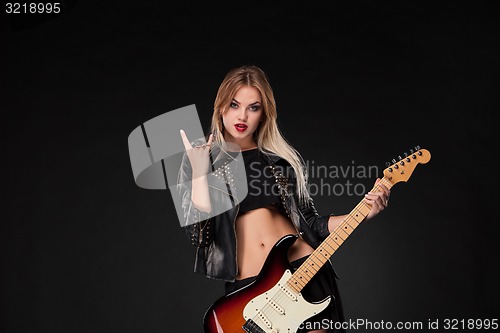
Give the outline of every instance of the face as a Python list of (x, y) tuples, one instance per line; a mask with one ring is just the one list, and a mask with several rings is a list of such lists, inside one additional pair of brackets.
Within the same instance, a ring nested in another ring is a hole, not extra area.
[(224, 138), (226, 141), (236, 143), (243, 149), (248, 148), (252, 148), (255, 146), (255, 142), (253, 134), (256, 131), (263, 116), (263, 110), (260, 91), (254, 87), (244, 86), (239, 89), (230, 103), (229, 107), (223, 116), (224, 134)]

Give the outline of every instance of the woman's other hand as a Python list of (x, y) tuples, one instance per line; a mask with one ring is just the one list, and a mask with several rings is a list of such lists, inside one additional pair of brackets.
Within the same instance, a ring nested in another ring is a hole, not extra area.
[(365, 194), (365, 200), (371, 207), (370, 211), (366, 217), (367, 220), (372, 218), (382, 211), (388, 206), (390, 191), (387, 187), (382, 184), (379, 184), (381, 178), (377, 178), (375, 185), (381, 190), (374, 192), (371, 191)]

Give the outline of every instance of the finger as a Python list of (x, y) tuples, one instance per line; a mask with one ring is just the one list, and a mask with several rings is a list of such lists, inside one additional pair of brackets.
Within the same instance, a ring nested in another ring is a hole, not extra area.
[(376, 205), (379, 211), (383, 210), (385, 207), (384, 201), (382, 197), (380, 196), (376, 196), (373, 200), (373, 204)]
[(380, 207), (383, 209), (383, 208), (387, 207), (388, 200), (383, 192), (368, 192), (365, 196), (365, 197), (374, 202)]
[(212, 144), (213, 140), (213, 134), (210, 134), (207, 144), (208, 145), (210, 146)]
[(387, 207), (387, 200), (385, 198), (381, 197), (377, 200), (377, 202), (378, 204), (381, 210), (382, 210)]
[(185, 132), (181, 128), (180, 133), (181, 137), (186, 151), (193, 148), (187, 137)]
[(380, 205), (380, 203), (376, 200), (369, 197), (365, 197), (365, 201), (369, 204), (372, 209), (377, 209), (375, 210), (379, 211), (381, 210)]
[(366, 195), (365, 193), (365, 200), (371, 205), (373, 205), (376, 201), (377, 197), (374, 193), (370, 192), (369, 191)]
[(386, 195), (382, 192), (374, 192), (370, 191), (368, 192), (364, 195), (370, 198), (370, 199), (375, 200), (379, 197), (382, 197)]
[(371, 200), (374, 200), (375, 198), (375, 194), (373, 192), (369, 192), (365, 194), (365, 197)]
[(389, 195), (390, 193), (390, 191), (387, 186), (383, 185), (384, 184), (379, 184), (379, 187), (387, 194), (385, 195)]
[(383, 193), (388, 197), (390, 195), (390, 191), (389, 188), (381, 183), (380, 182), (379, 184), (380, 180), (378, 177), (375, 183), (381, 190), (380, 192), (373, 192), (376, 193)]
[(375, 182), (375, 186), (378, 186), (384, 190), (389, 191), (389, 190), (386, 185), (385, 185), (382, 183), (380, 178), (377, 178)]

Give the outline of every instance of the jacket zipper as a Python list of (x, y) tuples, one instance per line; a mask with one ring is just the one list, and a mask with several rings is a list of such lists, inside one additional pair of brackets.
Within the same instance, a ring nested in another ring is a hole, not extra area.
[[(281, 176), (286, 179), (286, 183), (283, 187), (278, 182), (280, 189), (280, 196), (282, 200), (285, 209), (286, 211), (286, 206), (288, 198), (288, 181), (289, 181), (288, 177), (284, 176)], [(292, 208), (291, 205), (290, 206), (287, 213), (291, 223), (296, 231), (298, 236), (302, 239), (302, 236), (300, 231), (299, 231), (297, 226), (293, 220)], [(278, 176), (275, 170), (275, 165), (272, 161), (270, 165), (274, 177), (277, 179)]]
[[(237, 276), (239, 272), (237, 258), (238, 244), (236, 232), (235, 224), (239, 211), (240, 206), (239, 205), (239, 200), (231, 194), (217, 187), (210, 185), (208, 186), (211, 187), (232, 197), (233, 198), (233, 202), (238, 202), (234, 207), (236, 208), (236, 212), (235, 216), (233, 220), (233, 232), (235, 240), (235, 251), (234, 262), (236, 270), (236, 272), (235, 276)], [(200, 234), (201, 235), (201, 231)], [(201, 236), (200, 237), (201, 240)]]
[(233, 231), (235, 239), (235, 257), (234, 259), (236, 271), (235, 278), (236, 280), (236, 276), (239, 274), (238, 261), (237, 263), (238, 246), (238, 242), (235, 228), (235, 224), (239, 211), (239, 204), (235, 207), (237, 207), (236, 214), (233, 220)]

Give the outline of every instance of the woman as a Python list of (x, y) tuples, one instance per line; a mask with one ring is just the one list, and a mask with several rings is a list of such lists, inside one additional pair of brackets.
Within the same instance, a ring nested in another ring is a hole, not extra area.
[[(215, 100), (210, 135), (206, 144), (192, 144), (181, 129), (181, 135), (186, 151), (187, 160), (183, 162), (179, 175), (179, 189), (183, 202), (186, 230), (192, 242), (197, 248), (195, 271), (204, 274), (208, 277), (225, 281), (226, 295), (252, 282), (259, 273), (272, 247), (285, 235), (300, 234), (288, 252), (288, 258), (293, 267), (297, 268), (314, 250), (343, 220), (345, 216), (319, 216), (307, 189), (307, 172), (300, 154), (284, 139), (277, 126), (277, 111), (272, 89), (265, 73), (257, 66), (243, 66), (232, 70), (226, 76), (220, 86)], [(310, 302), (322, 300), (329, 295), (335, 296), (327, 309), (303, 322), (303, 332), (327, 332), (327, 329), (307, 330), (307, 327), (318, 327), (317, 323), (325, 319), (336, 322), (344, 319), (333, 268), (328, 262), (311, 280), (302, 291), (304, 298)], [(226, 163), (216, 163), (223, 160), (220, 156), (237, 156), (228, 148), (231, 144), (239, 148), (245, 165), (248, 194), (242, 201), (236, 200), (222, 213), (214, 212), (214, 205), (220, 205), (223, 196), (233, 198), (229, 184), (226, 191), (217, 191), (208, 174), (212, 173), (231, 172)], [(371, 219), (387, 206), (389, 190), (381, 184), (382, 191), (366, 194), (364, 199), (372, 207), (366, 219)]]

